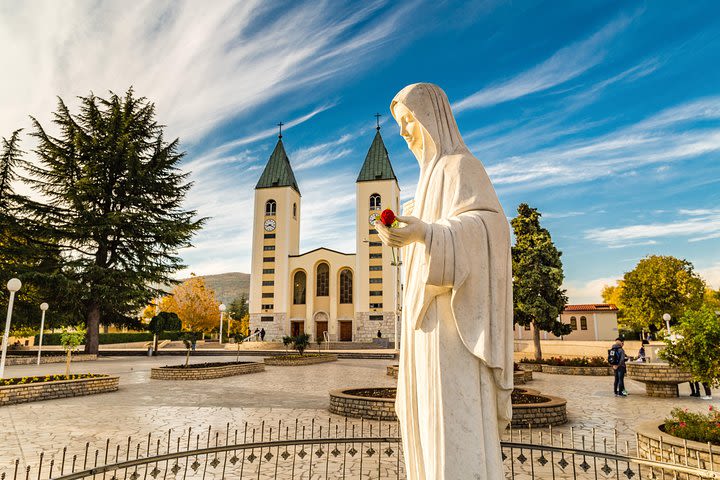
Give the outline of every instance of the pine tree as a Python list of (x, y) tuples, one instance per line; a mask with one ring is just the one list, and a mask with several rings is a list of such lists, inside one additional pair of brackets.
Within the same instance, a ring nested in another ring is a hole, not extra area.
[(54, 137), (33, 117), (33, 135), (37, 140), (38, 162), (29, 166), (29, 184), (46, 199), (46, 203), (32, 205), (32, 217), (42, 229), (40, 235), (58, 245), (62, 255), (62, 272), (77, 288), (72, 293), (76, 311), (82, 316), (87, 326), (86, 352), (97, 353), (100, 323), (126, 323), (159, 292), (153, 285), (173, 283), (170, 275), (183, 267), (176, 251), (189, 245), (192, 234), (204, 224), (204, 219), (195, 219), (195, 211), (183, 210), (182, 203), (191, 184), (177, 166), (185, 154), (179, 151), (179, 139), (166, 143), (163, 134), (164, 127), (156, 122), (154, 105), (129, 89), (123, 98), (111, 92), (108, 100), (92, 95), (80, 98), (80, 112), (74, 115), (60, 98), (52, 121), (59, 133)]
[(556, 336), (567, 335), (571, 330), (570, 325), (561, 323), (558, 319), (568, 300), (562, 285), (564, 277), (560, 253), (554, 245), (548, 230), (540, 226), (540, 212), (524, 203), (519, 205), (517, 217), (511, 220), (515, 238), (515, 244), (512, 248), (514, 315), (514, 321), (521, 326), (533, 325), (533, 336), (536, 359), (540, 360), (542, 356), (540, 340), (540, 330), (551, 332)]

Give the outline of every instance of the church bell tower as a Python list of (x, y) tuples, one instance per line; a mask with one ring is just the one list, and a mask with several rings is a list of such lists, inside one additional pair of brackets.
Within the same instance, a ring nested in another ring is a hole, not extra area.
[(288, 311), (291, 286), (287, 280), (289, 276), (289, 256), (299, 254), (299, 235), (300, 227), (301, 197), (297, 183), (282, 141), (282, 133), (280, 133), (275, 147), (255, 188), (252, 247), (252, 262), (249, 301), (250, 327), (250, 334), (257, 328), (264, 329), (270, 339), (278, 339), (288, 331)]
[(398, 266), (393, 265), (392, 248), (383, 245), (373, 224), (383, 210), (388, 208), (400, 215), (399, 199), (400, 189), (381, 135), (379, 122), (375, 134), (356, 182), (356, 262), (357, 280), (356, 285), (357, 299), (355, 308), (356, 314), (356, 341), (368, 342), (375, 338), (379, 330), (383, 337), (392, 340), (394, 335), (399, 301), (397, 294), (399, 287)]

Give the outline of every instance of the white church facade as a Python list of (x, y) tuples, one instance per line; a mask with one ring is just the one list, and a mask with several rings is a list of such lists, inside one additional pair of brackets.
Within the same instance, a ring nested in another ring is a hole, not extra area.
[(266, 330), (266, 340), (277, 341), (286, 335), (309, 334), (312, 340), (370, 342), (380, 332), (383, 338), (392, 340), (395, 331), (399, 289), (398, 268), (392, 264), (392, 250), (382, 244), (371, 222), (385, 207), (399, 213), (399, 185), (378, 127), (356, 182), (356, 253), (345, 253), (322, 247), (300, 254), (301, 194), (280, 136), (255, 189), (250, 292), (249, 297), (250, 332), (257, 328)]

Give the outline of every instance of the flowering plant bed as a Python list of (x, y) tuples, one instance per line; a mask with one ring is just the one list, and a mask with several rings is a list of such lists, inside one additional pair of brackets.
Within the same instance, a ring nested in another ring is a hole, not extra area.
[(339, 358), (334, 354), (305, 354), (301, 355), (297, 354), (284, 354), (286, 355), (281, 355), (263, 358), (266, 365), (277, 366), (293, 366), (306, 365), (336, 361)]
[(530, 364), (538, 364), (554, 366), (585, 367), (610, 367), (606, 359), (602, 357), (597, 356), (595, 357), (567, 358), (557, 357), (552, 357), (540, 360), (530, 359), (524, 359), (520, 360), (521, 363)]
[(37, 383), (52, 382), (64, 380), (73, 380), (89, 378), (107, 377), (107, 375), (95, 374), (72, 374), (68, 376), (62, 375), (29, 376), (27, 377), (17, 377), (4, 379), (0, 379), (0, 387), (16, 385), (32, 384)]
[(119, 377), (115, 376), (95, 374), (76, 374), (74, 375), (54, 375), (14, 378), (0, 380), (0, 406), (78, 396), (117, 391), (119, 384)]
[(688, 412), (687, 409), (675, 408), (671, 411), (670, 417), (665, 419), (665, 424), (660, 428), (666, 433), (684, 439), (704, 443), (709, 443), (720, 446), (720, 412), (711, 405), (707, 413), (698, 413)]
[[(665, 424), (659, 424), (659, 421), (651, 421), (642, 423), (636, 427), (636, 434), (639, 458), (663, 462), (672, 459), (677, 464), (686, 464), (695, 465), (706, 470), (720, 471), (720, 446), (710, 442), (700, 442), (681, 437), (668, 432)], [(712, 431), (712, 425), (706, 425), (706, 419), (713, 417), (701, 413), (692, 418), (681, 415), (673, 415), (665, 421), (671, 424), (670, 429), (674, 431), (685, 430), (692, 435), (702, 432), (704, 433), (708, 427)], [(684, 427), (679, 426), (681, 421), (685, 423)], [(698, 478), (696, 477), (678, 477), (682, 478)], [(688, 412), (679, 411), (684, 414)]]
[(257, 362), (208, 362), (205, 363), (159, 367), (151, 369), (151, 378), (162, 380), (197, 380), (210, 379), (230, 376), (253, 373), (264, 371), (265, 367), (263, 363)]

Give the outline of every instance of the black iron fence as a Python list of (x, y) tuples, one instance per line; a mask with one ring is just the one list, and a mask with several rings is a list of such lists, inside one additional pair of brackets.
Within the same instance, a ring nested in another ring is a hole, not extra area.
[[(68, 446), (56, 451), (42, 453), (34, 466), (22, 465), (18, 459), (10, 466), (10, 470), (0, 473), (0, 480), (43, 480), (47, 479), (140, 480), (289, 479), (315, 480), (342, 479), (355, 480), (406, 479), (398, 426), (395, 422), (340, 421), (328, 419), (322, 420), (262, 423), (255, 427), (246, 423), (239, 430), (227, 425), (221, 430), (206, 429), (199, 432), (189, 429), (181, 432), (167, 431), (160, 434), (149, 434), (140, 441), (129, 437), (120, 443), (107, 442), (96, 447), (87, 443), (77, 451)], [(594, 430), (580, 434), (573, 429), (563, 432), (548, 430), (511, 431), (502, 445), (506, 479), (720, 479), (720, 472), (714, 471), (710, 460), (678, 456), (662, 461), (640, 458), (637, 446), (631, 448), (631, 440), (620, 441), (616, 431), (599, 436)]]

